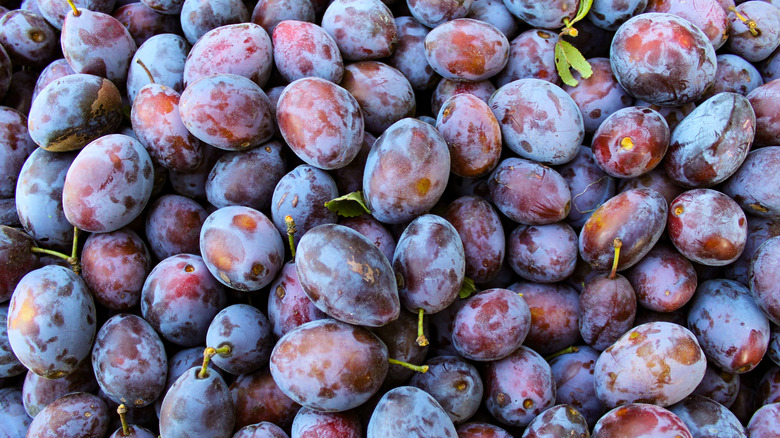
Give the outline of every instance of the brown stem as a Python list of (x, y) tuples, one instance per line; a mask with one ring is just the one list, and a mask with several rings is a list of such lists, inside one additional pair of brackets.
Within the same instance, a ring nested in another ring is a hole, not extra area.
[(151, 72), (145, 64), (141, 59), (136, 59), (136, 63), (139, 64), (146, 73), (149, 78), (151, 83), (155, 84), (155, 81)]

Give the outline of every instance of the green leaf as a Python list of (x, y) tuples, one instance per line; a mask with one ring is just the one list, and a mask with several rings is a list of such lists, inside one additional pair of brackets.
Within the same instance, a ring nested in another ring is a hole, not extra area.
[(571, 66), (566, 58), (565, 53), (561, 45), (562, 41), (560, 38), (554, 47), (556, 69), (563, 83), (570, 86), (577, 86), (578, 82), (572, 75), (570, 69)]
[(460, 289), (459, 294), (459, 298), (463, 299), (467, 298), (473, 294), (477, 291), (477, 289), (473, 280), (467, 277), (465, 277)]
[(331, 200), (325, 203), (325, 207), (343, 217), (354, 217), (359, 216), (365, 213), (370, 213), (370, 211), (365, 204), (361, 191), (357, 191)]
[(590, 10), (594, 0), (580, 0), (579, 6), (577, 14), (573, 20), (569, 23), (569, 27), (575, 23), (585, 18)]
[(573, 68), (579, 72), (582, 78), (586, 79), (592, 76), (593, 72), (590, 65), (578, 49), (569, 42), (559, 39), (558, 44), (560, 44), (562, 51), (568, 62)]

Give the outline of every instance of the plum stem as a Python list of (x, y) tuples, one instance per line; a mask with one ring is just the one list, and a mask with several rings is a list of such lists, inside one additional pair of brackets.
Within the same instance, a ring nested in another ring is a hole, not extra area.
[(614, 258), (611, 272), (608, 279), (615, 279), (617, 271), (619, 261), (620, 249), (622, 246), (622, 241), (620, 238), (616, 238), (613, 240), (614, 254)]
[(294, 219), (288, 214), (285, 218), (285, 222), (287, 230), (288, 240), (291, 252), (292, 258), (294, 259), (296, 254), (294, 240), (294, 236), (297, 231), (296, 225)]
[(130, 435), (131, 430), (128, 426), (125, 415), (127, 411), (125, 404), (120, 404), (117, 409), (117, 412), (120, 418), (122, 429), (122, 436), (126, 436)]
[(574, 353), (579, 351), (579, 347), (575, 346), (570, 346), (558, 352), (552, 354), (544, 358), (548, 362), (555, 358), (561, 356), (565, 354)]
[(141, 59), (136, 59), (136, 63), (140, 65), (145, 72), (149, 78), (151, 83), (154, 84), (155, 82), (154, 78), (151, 72), (145, 64)]
[(211, 359), (214, 355), (221, 354), (229, 354), (231, 351), (230, 347), (226, 345), (219, 348), (209, 347), (205, 349), (203, 354), (204, 358), (202, 367), (198, 374), (197, 378), (203, 379), (209, 376), (208, 365)]
[(430, 367), (428, 365), (424, 365), (420, 366), (401, 361), (389, 357), (388, 361), (391, 364), (399, 365), (417, 372), (426, 373)]
[(418, 336), (416, 340), (417, 344), (422, 347), (429, 345), (429, 342), (424, 334), (423, 327), (424, 315), (424, 311), (421, 307), (418, 311)]
[(77, 8), (73, 0), (66, 0), (68, 4), (69, 4), (73, 11), (73, 15), (76, 16), (80, 16), (81, 14), (81, 13)]
[(30, 249), (34, 253), (45, 254), (66, 260), (71, 265), (71, 269), (78, 275), (81, 271), (81, 265), (80, 265), (77, 253), (78, 249), (78, 241), (79, 229), (74, 226), (74, 236), (71, 255), (64, 254), (58, 251), (51, 250), (35, 246)]
[(733, 12), (739, 20), (743, 22), (748, 28), (752, 36), (758, 37), (761, 31), (758, 29), (756, 21), (746, 17), (736, 10), (736, 7), (730, 6), (728, 9), (729, 12)]

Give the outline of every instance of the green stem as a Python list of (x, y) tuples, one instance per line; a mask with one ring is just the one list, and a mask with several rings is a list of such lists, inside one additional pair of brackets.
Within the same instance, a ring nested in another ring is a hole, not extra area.
[(548, 362), (555, 358), (569, 353), (575, 353), (579, 351), (579, 347), (575, 346), (571, 346), (558, 352), (552, 354), (544, 358)]
[(229, 346), (226, 345), (219, 348), (209, 347), (205, 349), (203, 354), (204, 358), (202, 367), (198, 374), (198, 378), (203, 379), (209, 376), (208, 369), (208, 365), (212, 357), (217, 354), (228, 354), (232, 351)]
[(420, 347), (428, 346), (429, 342), (424, 334), (423, 326), (424, 318), (424, 311), (421, 307), (418, 311), (418, 337), (416, 341)]
[(428, 365), (424, 365), (420, 366), (401, 361), (391, 358), (388, 359), (390, 364), (399, 365), (412, 370), (415, 371), (424, 373), (428, 371), (429, 367)]
[(63, 259), (67, 261), (71, 266), (72, 270), (77, 274), (80, 274), (81, 268), (77, 254), (78, 248), (78, 241), (79, 229), (74, 226), (74, 236), (71, 255), (69, 255), (56, 251), (38, 247), (32, 247), (31, 250), (35, 253), (44, 254)]
[(288, 240), (291, 252), (292, 258), (294, 259), (296, 254), (294, 240), (294, 235), (297, 231), (294, 219), (288, 214), (285, 218), (285, 222), (287, 229)]
[(125, 404), (120, 404), (117, 409), (117, 413), (119, 414), (122, 428), (122, 436), (130, 436), (131, 431), (127, 424), (125, 415), (127, 411)]

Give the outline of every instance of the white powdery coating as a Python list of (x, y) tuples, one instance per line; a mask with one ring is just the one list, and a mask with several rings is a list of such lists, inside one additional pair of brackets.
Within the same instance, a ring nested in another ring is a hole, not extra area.
[(714, 48), (705, 34), (689, 22), (675, 15), (663, 13), (644, 13), (630, 19), (618, 28), (610, 47), (610, 60), (614, 74), (623, 88), (635, 97), (662, 106), (678, 106), (694, 101), (700, 97), (715, 79), (716, 71), (716, 56)]
[(261, 87), (265, 86), (271, 74), (273, 52), (272, 41), (265, 29), (255, 23), (243, 23), (221, 26), (206, 33), (193, 45), (188, 55), (184, 66), (183, 77), (185, 84), (189, 84), (202, 77), (222, 73), (228, 73), (247, 77)]
[[(707, 100), (681, 121), (672, 133), (664, 165), (669, 176), (678, 184), (688, 187), (709, 187), (724, 181), (741, 166), (748, 153), (755, 134), (756, 124), (755, 114), (747, 98), (735, 93), (721, 93)], [(707, 174), (715, 174), (709, 178), (701, 177), (700, 169), (711, 169)]]
[(350, 163), (359, 152), (363, 140), (364, 123), (359, 104), (347, 90), (325, 79), (310, 77), (297, 80), (287, 85), (278, 100), (276, 113), (279, 129), (284, 139), (296, 155), (306, 163), (324, 170), (330, 170), (343, 167)]
[(96, 330), (96, 321), (95, 308), (91, 293), (81, 278), (68, 269), (60, 266), (49, 265), (30, 272), (20, 280), (10, 301), (8, 309), (8, 340), (19, 361), (36, 374), (49, 378), (56, 378), (64, 376), (76, 369), (80, 362), (89, 356)]
[(149, 70), (156, 83), (170, 87), (180, 93), (184, 90), (182, 74), (187, 56), (191, 48), (190, 44), (181, 36), (173, 34), (159, 34), (151, 37), (142, 44), (134, 54), (127, 73), (127, 92), (129, 102), (133, 102), (140, 89), (151, 82), (146, 72), (137, 61), (141, 60)]
[(333, 82), (337, 84), (341, 81), (344, 71), (344, 66), (340, 51), (335, 41), (324, 29), (314, 23), (291, 20), (284, 20), (273, 29), (273, 60), (280, 74), (289, 82), (309, 76), (319, 77)]
[(573, 99), (559, 87), (542, 79), (527, 78), (514, 81), (498, 89), (490, 99), (489, 104), (501, 126), (504, 143), (513, 151), (522, 157), (550, 165), (559, 165), (569, 162), (575, 157), (584, 137), (584, 121), (579, 108)]
[(79, 229), (91, 232), (109, 232), (118, 230), (131, 222), (141, 213), (150, 198), (154, 183), (153, 172), (153, 164), (149, 154), (142, 144), (133, 138), (122, 134), (111, 134), (99, 138), (86, 145), (77, 155), (66, 174), (63, 189), (63, 210), (68, 221)]

